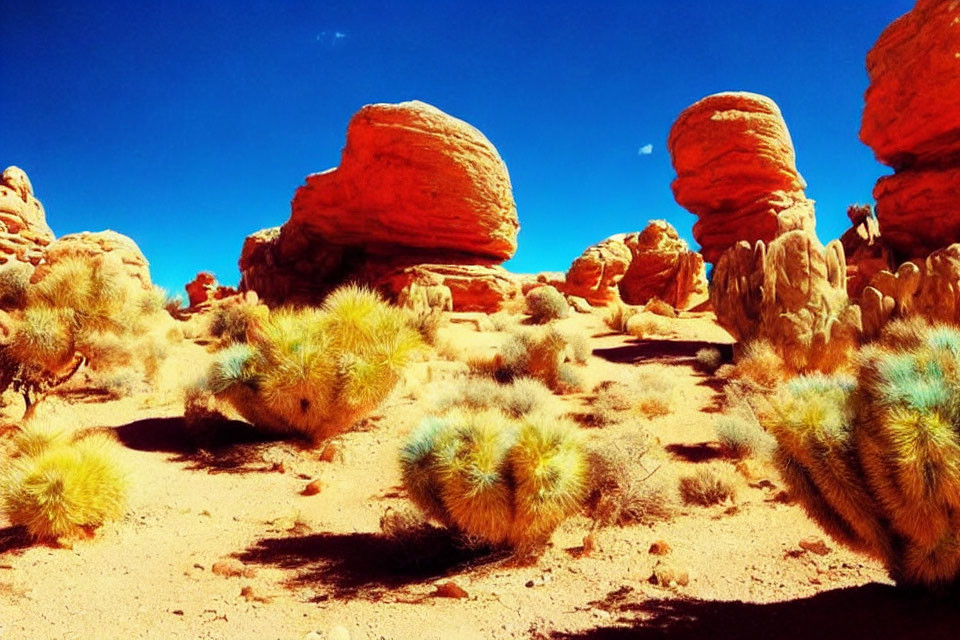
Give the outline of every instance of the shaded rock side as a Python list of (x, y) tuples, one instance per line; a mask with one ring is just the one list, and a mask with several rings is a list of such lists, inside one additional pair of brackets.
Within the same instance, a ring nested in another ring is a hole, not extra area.
[(900, 260), (923, 258), (932, 251), (960, 241), (960, 109), (957, 105), (960, 94), (960, 3), (946, 0), (919, 0), (911, 11), (894, 22), (885, 29), (867, 56), (867, 67), (870, 83), (865, 95), (865, 104), (860, 133), (861, 140), (873, 149), (877, 159), (895, 169), (895, 175), (880, 178), (874, 191), (877, 215), (886, 242)]
[(741, 343), (760, 339), (769, 341), (793, 370), (799, 372), (818, 370), (828, 372), (835, 370), (857, 346), (861, 329), (860, 307), (849, 302), (845, 287), (846, 268), (842, 247), (837, 240), (824, 247), (804, 231), (797, 230), (784, 234), (767, 245), (759, 240), (752, 246), (743, 240), (723, 254), (715, 268), (710, 289), (710, 299), (715, 309), (718, 322)]
[(689, 309), (705, 301), (708, 297), (708, 287), (703, 256), (690, 250), (687, 244), (670, 224), (662, 220), (652, 220), (643, 231), (626, 235), (623, 240), (631, 255), (630, 264), (619, 284), (621, 298), (627, 304), (642, 305), (657, 297), (676, 309)]
[(43, 258), (45, 248), (54, 240), (54, 234), (47, 224), (43, 205), (35, 198), (31, 183), (25, 172), (15, 166), (9, 166), (0, 175), (0, 269), (4, 269), (7, 265), (27, 265), (34, 268)]
[(873, 276), (883, 270), (890, 270), (894, 264), (892, 254), (888, 247), (884, 244), (878, 220), (874, 215), (870, 205), (855, 205), (848, 208), (847, 214), (852, 226), (842, 234), (840, 241), (845, 255), (847, 278), (847, 294), (852, 299), (858, 299)]
[(602, 306), (618, 302), (620, 298), (618, 285), (626, 273), (632, 259), (631, 251), (624, 242), (625, 234), (618, 234), (589, 247), (573, 261), (563, 280), (557, 280), (555, 286), (569, 296), (581, 297), (593, 306)]
[(812, 233), (815, 226), (814, 203), (803, 194), (806, 184), (796, 168), (794, 147), (780, 110), (773, 100), (761, 95), (743, 92), (728, 92), (708, 96), (684, 110), (676, 120), (669, 134), (668, 147), (677, 176), (671, 185), (676, 201), (699, 217), (693, 228), (693, 236), (701, 246), (701, 253), (707, 262), (716, 263), (722, 253), (741, 240), (769, 242), (787, 231), (804, 230)]

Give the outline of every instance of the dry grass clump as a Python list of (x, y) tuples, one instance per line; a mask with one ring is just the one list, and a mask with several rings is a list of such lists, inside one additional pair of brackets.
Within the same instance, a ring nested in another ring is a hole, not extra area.
[(723, 356), (719, 349), (715, 347), (705, 347), (698, 350), (694, 356), (699, 366), (705, 371), (712, 374), (723, 364)]
[(636, 313), (627, 321), (626, 328), (626, 333), (639, 339), (647, 339), (653, 337), (659, 337), (671, 335), (672, 331), (670, 327), (670, 323), (667, 318), (644, 311)]
[(629, 334), (628, 324), (631, 319), (640, 311), (640, 307), (631, 306), (621, 303), (617, 303), (609, 308), (603, 320), (611, 330), (618, 333), (625, 334)]
[(570, 346), (569, 337), (552, 326), (533, 329), (516, 327), (492, 359), (478, 359), (471, 363), (471, 368), (478, 372), (488, 373), (500, 381), (507, 382), (519, 377), (531, 377), (540, 380), (553, 390), (560, 393), (580, 392), (586, 386), (581, 375), (569, 364), (574, 358)]
[(548, 285), (543, 285), (529, 291), (525, 298), (526, 312), (531, 316), (531, 320), (538, 324), (544, 324), (553, 320), (567, 318), (570, 312), (569, 305), (563, 295), (555, 287)]
[(732, 365), (723, 365), (716, 372), (719, 377), (729, 380), (739, 381), (759, 392), (771, 392), (781, 383), (791, 377), (782, 359), (773, 346), (768, 341), (758, 340), (745, 344), (741, 352)]
[(232, 406), (252, 425), (283, 434), (296, 434), (319, 441), (347, 430), (377, 407), (395, 387), (406, 367), (423, 345), (420, 335), (410, 327), (402, 311), (388, 304), (375, 292), (351, 285), (339, 288), (327, 297), (321, 308), (283, 309), (270, 311), (264, 320), (251, 324), (247, 330), (247, 342), (235, 343), (220, 351), (203, 384), (210, 393)]
[(494, 331), (501, 332), (508, 332), (513, 330), (518, 325), (519, 321), (518, 316), (504, 311), (501, 311), (488, 316), (489, 320)]
[(448, 318), (442, 309), (434, 307), (421, 308), (417, 309), (403, 308), (409, 325), (418, 332), (425, 343), (432, 346), (437, 345), (438, 334), (440, 329), (447, 324)]
[(594, 426), (605, 426), (622, 422), (627, 419), (638, 416), (650, 419), (667, 415), (673, 412), (676, 401), (676, 391), (674, 385), (669, 382), (669, 378), (650, 372), (642, 371), (619, 380), (607, 380), (597, 385), (594, 389), (595, 396), (585, 419)]
[(640, 413), (647, 418), (652, 418), (667, 415), (673, 412), (676, 400), (676, 390), (673, 384), (665, 377), (649, 372), (641, 372), (636, 375), (632, 385), (634, 401)]
[(121, 446), (106, 434), (94, 434), (78, 439), (68, 436), (65, 431), (50, 425), (42, 425), (34, 421), (21, 428), (14, 440), (15, 452), (0, 476), (0, 493), (5, 514), (12, 524), (24, 526), (34, 540), (50, 542), (87, 535), (106, 521), (120, 517), (124, 510), (127, 492), (126, 475), (119, 463)]
[(568, 332), (565, 333), (568, 343), (568, 350), (569, 356), (574, 363), (581, 365), (585, 365), (592, 354), (592, 350), (589, 343), (587, 336), (579, 332)]
[(600, 526), (641, 524), (648, 525), (670, 519), (674, 512), (667, 493), (653, 478), (656, 469), (648, 470), (644, 465), (643, 459), (650, 449), (650, 439), (644, 432), (632, 436), (592, 446), (589, 453), (588, 495), (585, 501), (587, 514)]
[(555, 406), (557, 401), (554, 395), (541, 381), (527, 377), (517, 378), (508, 383), (500, 383), (488, 377), (471, 376), (439, 396), (435, 406), (441, 412), (459, 407), (479, 411), (490, 409), (498, 409), (510, 417), (519, 418), (532, 413), (556, 413)]
[(694, 474), (682, 476), (679, 481), (679, 489), (682, 500), (687, 504), (703, 506), (710, 506), (735, 500), (737, 493), (736, 479), (728, 469), (717, 466), (709, 466), (698, 469)]
[(27, 292), (34, 267), (16, 261), (5, 264), (0, 270), (0, 310), (21, 309), (27, 304)]
[(717, 439), (728, 456), (735, 458), (759, 457), (766, 458), (770, 457), (776, 445), (774, 438), (763, 428), (752, 411), (748, 413), (741, 411), (717, 417), (714, 422)]
[(163, 293), (157, 288), (145, 289), (126, 273), (120, 260), (109, 255), (95, 258), (67, 258), (47, 267), (38, 281), (27, 287), (23, 309), (10, 313), (14, 328), (9, 343), (0, 348), (0, 388), (4, 389), (11, 385), (24, 396), (28, 411), (36, 398), (71, 379), (85, 365), (90, 372), (105, 372), (112, 369), (129, 369), (145, 376), (163, 351), (156, 344), (167, 340), (167, 324), (173, 322), (158, 303)]
[(212, 336), (220, 340), (221, 345), (246, 342), (248, 328), (266, 319), (268, 311), (264, 305), (248, 302), (244, 300), (240, 300), (235, 303), (219, 306), (213, 313), (210, 323), (210, 332)]

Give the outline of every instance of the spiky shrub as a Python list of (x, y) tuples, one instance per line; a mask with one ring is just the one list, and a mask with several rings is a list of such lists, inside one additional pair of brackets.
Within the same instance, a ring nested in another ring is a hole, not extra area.
[(667, 493), (654, 474), (657, 468), (648, 469), (644, 462), (644, 457), (651, 448), (652, 439), (646, 432), (640, 431), (631, 435), (596, 444), (589, 449), (588, 495), (585, 501), (587, 515), (600, 526), (643, 524), (648, 525), (672, 518), (674, 511)]
[(790, 488), (811, 515), (830, 535), (848, 546), (882, 560), (895, 582), (932, 588), (956, 584), (960, 578), (960, 438), (956, 425), (960, 423), (960, 332), (953, 328), (933, 327), (917, 334), (915, 339), (903, 340), (903, 335), (890, 337), (887, 342), (903, 346), (903, 350), (893, 350), (881, 345), (863, 350), (856, 380), (840, 376), (806, 376), (787, 383), (776, 397), (767, 427), (779, 442), (775, 458)]
[(120, 446), (111, 438), (103, 434), (95, 434), (74, 440), (58, 429), (31, 424), (23, 429), (15, 439), (16, 453), (4, 470), (0, 482), (4, 512), (12, 524), (24, 526), (34, 540), (54, 542), (62, 538), (74, 538), (90, 532), (107, 521), (122, 516), (127, 494), (126, 474), (118, 463)]
[(518, 377), (530, 377), (538, 379), (555, 391), (562, 393), (581, 390), (582, 384), (577, 373), (571, 369), (568, 361), (575, 360), (575, 355), (571, 350), (568, 336), (551, 326), (532, 329), (516, 329), (502, 346), (493, 361), (489, 363), (479, 363), (475, 368), (481, 371), (488, 370), (500, 381), (507, 382)]
[(714, 425), (718, 441), (728, 456), (735, 458), (745, 458), (754, 456), (765, 457), (772, 451), (774, 444), (770, 435), (762, 427), (753, 413), (735, 412), (716, 417)]
[(228, 345), (234, 343), (247, 341), (247, 329), (264, 320), (267, 314), (267, 308), (262, 305), (249, 303), (242, 301), (236, 304), (226, 304), (217, 308), (214, 313), (210, 323), (210, 333), (223, 344)]
[(0, 270), (0, 309), (19, 309), (26, 305), (27, 292), (33, 271), (31, 266), (17, 262), (10, 262)]
[(553, 320), (567, 318), (570, 310), (569, 305), (563, 295), (555, 287), (544, 285), (531, 290), (527, 294), (525, 298), (526, 312), (531, 316), (531, 320), (538, 324), (544, 324)]
[(735, 499), (738, 491), (732, 473), (721, 467), (708, 467), (699, 469), (693, 474), (682, 476), (679, 481), (679, 490), (682, 500), (688, 504), (703, 506), (709, 506)]
[(702, 369), (709, 373), (715, 372), (723, 363), (723, 357), (720, 350), (715, 347), (705, 347), (698, 350), (695, 355), (696, 362)]
[(442, 417), (427, 418), (411, 435), (400, 454), (403, 483), (411, 499), (428, 517), (459, 530), (468, 538), (480, 543), (532, 550), (545, 543), (559, 523), (580, 509), (586, 489), (587, 459), (583, 445), (575, 425), (540, 415), (514, 420), (495, 410), (452, 412)]
[(422, 344), (419, 334), (409, 326), (401, 310), (386, 303), (373, 291), (348, 285), (330, 294), (321, 308), (282, 309), (269, 312), (265, 319), (247, 329), (247, 343), (238, 343), (220, 351), (207, 376), (206, 387), (218, 398), (230, 404), (253, 425), (281, 433), (299, 434), (317, 442), (346, 430), (379, 405), (399, 380), (405, 367)]
[(510, 417), (517, 418), (536, 412), (545, 412), (550, 410), (554, 397), (550, 390), (539, 380), (523, 377), (515, 379), (508, 383), (500, 383), (489, 378), (473, 376), (455, 386), (446, 393), (440, 395), (436, 403), (437, 410), (444, 411), (459, 407), (473, 410), (498, 409)]

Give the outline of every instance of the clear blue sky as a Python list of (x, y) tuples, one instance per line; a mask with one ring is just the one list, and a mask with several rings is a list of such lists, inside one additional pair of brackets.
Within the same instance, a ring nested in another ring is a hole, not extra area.
[(912, 0), (812, 0), (572, 2), (404, 2), (400, 1), (262, 2), (197, 0), (193, 2), (0, 1), (0, 165), (16, 164), (27, 170), (56, 234), (110, 228), (134, 237), (149, 259), (155, 281), (176, 292), (199, 270), (213, 270), (225, 284), (238, 281), (237, 260), (245, 235), (288, 219), (290, 197), (306, 175), (337, 165), (349, 116), (366, 103), (421, 99), (475, 125), (494, 143), (509, 166), (522, 227), (517, 255), (507, 266), (516, 271), (563, 270), (587, 246), (611, 234), (641, 229), (649, 218), (668, 218), (688, 240), (694, 217), (674, 203), (669, 185), (674, 175), (665, 146), (670, 125), (682, 109), (703, 96), (723, 90), (747, 90), (770, 95), (781, 106), (797, 148), (798, 166), (817, 202), (818, 232), (823, 241), (837, 237), (847, 225), (846, 205), (870, 200), (874, 180), (886, 171), (858, 139), (867, 52), (886, 25), (912, 7)]

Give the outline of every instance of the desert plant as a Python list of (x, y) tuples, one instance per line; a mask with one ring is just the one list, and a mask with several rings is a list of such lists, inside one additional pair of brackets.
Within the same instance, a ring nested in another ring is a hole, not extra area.
[(782, 382), (790, 378), (792, 374), (787, 369), (783, 360), (774, 347), (767, 341), (758, 340), (748, 343), (740, 348), (733, 365), (724, 365), (717, 370), (717, 375), (723, 379), (740, 381), (752, 391), (766, 393), (772, 391)]
[(93, 434), (78, 440), (69, 440), (65, 434), (54, 429), (41, 428), (34, 430), (28, 426), (19, 435), (16, 442), (18, 453), (3, 472), (1, 481), (3, 508), (11, 523), (24, 526), (35, 540), (54, 542), (60, 539), (80, 536), (123, 513), (127, 490), (126, 476), (118, 464), (119, 446), (113, 439), (103, 434)]
[[(856, 379), (840, 376), (804, 376), (786, 383), (773, 400), (773, 412), (766, 426), (779, 442), (775, 458), (789, 487), (810, 514), (831, 536), (851, 547), (882, 560), (896, 582), (907, 585), (938, 587), (959, 582), (960, 572), (960, 437), (955, 426), (960, 422), (960, 332), (953, 328), (930, 327), (905, 340), (900, 328), (873, 347), (862, 350)], [(903, 349), (892, 350), (884, 344), (894, 344)]]
[(408, 323), (412, 328), (418, 332), (425, 343), (432, 346), (436, 344), (439, 331), (447, 322), (447, 317), (441, 308), (433, 307), (423, 307), (416, 309), (403, 308)]
[(587, 515), (600, 526), (643, 524), (648, 525), (671, 518), (674, 511), (665, 490), (654, 481), (658, 466), (648, 470), (643, 459), (649, 450), (651, 439), (643, 432), (631, 436), (595, 445), (590, 448), (588, 456), (588, 493), (585, 503)]
[(282, 309), (269, 312), (266, 318), (248, 327), (246, 344), (238, 343), (220, 351), (207, 376), (205, 386), (215, 396), (233, 406), (243, 417), (256, 426), (281, 433), (299, 434), (317, 442), (346, 430), (379, 405), (396, 384), (413, 354), (423, 346), (419, 334), (410, 328), (401, 310), (384, 302), (379, 295), (366, 289), (350, 286), (335, 291), (326, 299), (322, 308)]
[(610, 307), (604, 318), (605, 322), (610, 329), (618, 333), (625, 334), (629, 334), (628, 325), (630, 320), (638, 313), (640, 308), (619, 303)]
[(725, 469), (707, 467), (699, 469), (693, 474), (682, 476), (679, 481), (679, 489), (682, 500), (688, 504), (704, 506), (709, 506), (722, 503), (736, 498), (737, 490), (732, 474)]
[(529, 291), (525, 298), (526, 312), (531, 316), (531, 320), (538, 324), (544, 324), (553, 320), (567, 318), (570, 310), (569, 305), (563, 295), (555, 288), (549, 285), (543, 285)]
[(228, 344), (247, 341), (247, 329), (256, 323), (264, 320), (267, 314), (267, 308), (262, 305), (248, 303), (243, 301), (233, 304), (225, 304), (218, 307), (214, 312), (210, 324), (210, 333), (220, 340), (221, 344)]
[(565, 363), (572, 358), (567, 335), (550, 326), (533, 329), (516, 329), (505, 342), (491, 363), (475, 363), (474, 368), (479, 371), (489, 370), (499, 381), (508, 381), (525, 376), (539, 379), (552, 389), (561, 393), (582, 389), (582, 383), (577, 372), (571, 370)]
[(401, 452), (400, 460), (404, 485), (414, 504), (429, 517), (462, 532), (468, 538), (484, 544), (508, 546), (521, 549), (533, 549), (546, 542), (560, 521), (579, 511), (585, 490), (586, 454), (575, 425), (534, 415), (516, 421), (493, 409), (481, 412), (463, 411), (426, 419), (411, 435)]
[(627, 321), (625, 333), (640, 339), (669, 335), (670, 331), (669, 326), (669, 321), (660, 316), (645, 311), (633, 314)]
[(581, 365), (586, 364), (592, 352), (589, 342), (586, 336), (581, 333), (567, 332), (566, 336), (568, 344), (568, 353), (573, 362)]
[(714, 422), (717, 439), (728, 456), (735, 458), (744, 458), (754, 456), (764, 456), (773, 450), (775, 443), (770, 435), (762, 427), (753, 412), (734, 412), (717, 417)]
[(5, 265), (0, 270), (0, 309), (19, 309), (25, 306), (27, 298), (27, 292), (34, 268), (29, 265), (17, 262), (12, 262)]
[(439, 410), (444, 411), (458, 407), (475, 410), (498, 409), (512, 418), (519, 418), (531, 413), (548, 411), (554, 397), (550, 390), (539, 380), (525, 377), (517, 378), (508, 383), (500, 383), (490, 378), (473, 376), (467, 379), (439, 397), (436, 405)]
[(695, 355), (696, 362), (705, 371), (712, 374), (723, 364), (723, 357), (719, 349), (715, 347), (705, 347), (698, 350)]

